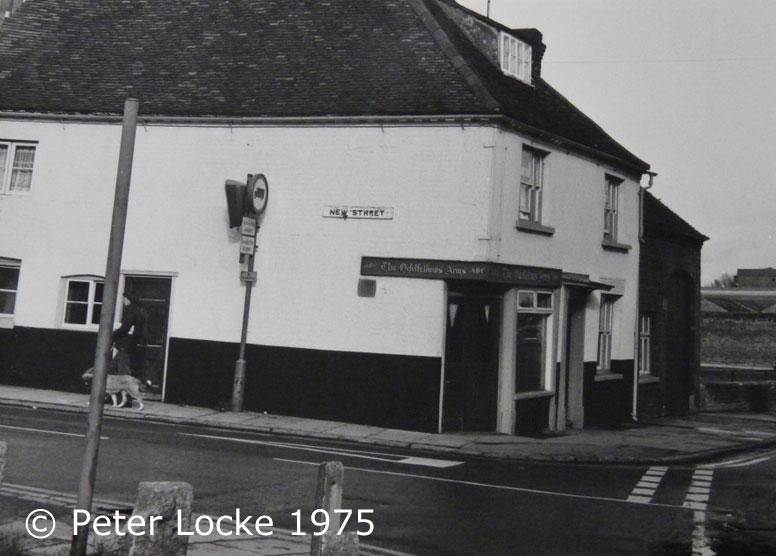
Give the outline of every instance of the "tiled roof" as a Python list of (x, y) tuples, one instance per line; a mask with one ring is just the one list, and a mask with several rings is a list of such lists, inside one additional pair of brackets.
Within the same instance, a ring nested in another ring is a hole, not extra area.
[(702, 243), (709, 238), (698, 231), (689, 224), (665, 205), (650, 192), (645, 190), (644, 203), (644, 232), (646, 236), (657, 235), (668, 235), (676, 238), (689, 240), (695, 243)]
[(504, 75), (469, 39), (443, 8), (462, 10), (449, 0), (29, 0), (0, 27), (0, 111), (67, 114), (120, 114), (126, 97), (139, 98), (141, 115), (297, 118), (302, 117), (357, 117), (503, 115), (526, 130), (603, 155), (640, 173), (649, 167), (621, 146), (540, 78), (531, 87)]

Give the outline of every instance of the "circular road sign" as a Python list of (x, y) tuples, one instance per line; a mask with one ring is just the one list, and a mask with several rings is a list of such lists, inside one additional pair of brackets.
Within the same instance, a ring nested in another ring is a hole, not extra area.
[(266, 177), (262, 174), (256, 174), (251, 177), (247, 185), (247, 199), (250, 210), (257, 214), (263, 213), (266, 208), (268, 199), (269, 189), (268, 183)]

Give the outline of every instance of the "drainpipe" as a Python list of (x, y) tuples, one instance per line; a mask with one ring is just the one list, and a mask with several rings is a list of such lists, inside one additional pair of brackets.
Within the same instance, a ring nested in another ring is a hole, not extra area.
[(638, 232), (639, 252), (638, 270), (636, 280), (636, 293), (637, 297), (636, 302), (635, 330), (633, 375), (632, 398), (632, 410), (631, 417), (634, 422), (638, 422), (638, 390), (639, 368), (640, 329), (641, 305), (640, 300), (641, 294), (640, 290), (641, 254), (641, 245), (643, 241), (644, 227), (643, 221), (644, 215), (644, 192), (652, 188), (656, 173), (647, 171), (648, 183), (646, 187), (640, 187), (639, 194), (639, 228)]

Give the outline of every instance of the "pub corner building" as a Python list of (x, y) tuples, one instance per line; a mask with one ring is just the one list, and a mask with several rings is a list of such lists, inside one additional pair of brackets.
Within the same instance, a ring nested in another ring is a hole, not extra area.
[[(645, 192), (655, 174), (542, 79), (543, 36), (536, 29), (511, 29), (448, 0), (335, 0), (325, 3), (279, 0), (241, 2), (32, 0), (14, 3), (0, 30), (0, 382), (84, 392), (80, 374), (92, 364), (103, 289), (124, 101), (134, 97), (140, 102), (119, 289), (135, 291), (150, 316), (147, 361), (136, 373), (162, 402), (228, 408), (240, 340), (247, 271), (240, 228), (230, 228), (224, 183), (261, 172), (272, 189), (259, 220), (247, 338), (244, 406), (246, 410), (423, 431), (494, 431), (511, 434), (620, 422), (645, 412), (686, 411), (692, 407), (698, 338), (693, 335), (701, 244), (705, 238)], [(668, 212), (678, 233), (656, 233), (663, 258), (640, 272), (640, 255), (649, 239), (642, 224), (645, 204)], [(649, 313), (640, 306), (640, 282), (646, 274), (658, 286), (676, 280), (684, 318), (675, 319), (656, 288)], [(660, 346), (676, 323), (688, 331), (681, 365)]]

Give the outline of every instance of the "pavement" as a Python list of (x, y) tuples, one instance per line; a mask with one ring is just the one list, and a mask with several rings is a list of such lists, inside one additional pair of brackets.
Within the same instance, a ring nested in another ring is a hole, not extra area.
[[(437, 434), (248, 412), (232, 413), (209, 408), (146, 401), (143, 412), (133, 408), (105, 408), (105, 415), (118, 418), (182, 425), (203, 426), (226, 430), (275, 434), (290, 437), (346, 442), (365, 447), (392, 447), (410, 451), (412, 455), (440, 458), (479, 458), (502, 461), (655, 465), (700, 463), (745, 452), (776, 446), (776, 413), (731, 413), (699, 412), (677, 418), (661, 418), (604, 428), (598, 427), (529, 436), (517, 436), (494, 433), (457, 433)], [(276, 531), (272, 537), (245, 540), (195, 536), (190, 538), (188, 554), (194, 556), (300, 555), (309, 553), (309, 538), (292, 536), (290, 532)], [(73, 393), (0, 385), (0, 405), (57, 410), (87, 414), (90, 397), (84, 393)], [(56, 554), (55, 548), (70, 540), (71, 529), (64, 527), (58, 546), (56, 536), (52, 536), (45, 552), (30, 552), (30, 554)], [(400, 553), (372, 547), (361, 542), (359, 554), (396, 555)]]

